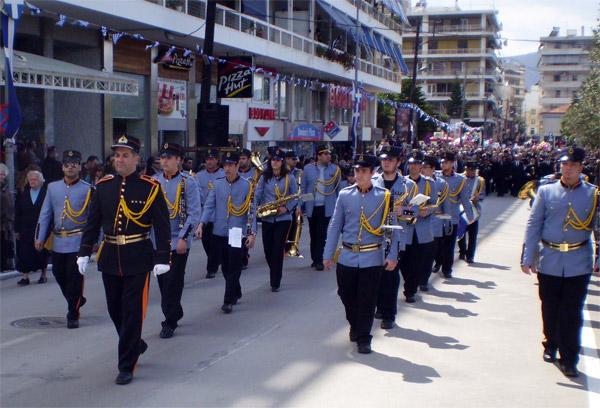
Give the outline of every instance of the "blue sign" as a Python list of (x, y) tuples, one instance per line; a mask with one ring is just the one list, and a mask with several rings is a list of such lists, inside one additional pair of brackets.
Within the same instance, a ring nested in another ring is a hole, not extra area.
[(321, 128), (311, 124), (301, 124), (294, 127), (293, 128), (288, 135), (288, 140), (299, 141), (322, 141), (322, 130)]

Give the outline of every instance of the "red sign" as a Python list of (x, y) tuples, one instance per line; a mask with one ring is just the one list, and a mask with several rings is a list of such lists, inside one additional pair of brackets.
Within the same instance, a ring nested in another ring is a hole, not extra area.
[(275, 120), (276, 118), (276, 110), (272, 109), (258, 108), (249, 107), (249, 119), (260, 120)]
[(267, 134), (270, 129), (270, 127), (255, 127), (255, 129), (259, 135), (259, 136), (263, 137)]
[[(345, 87), (337, 86), (331, 86), (329, 89), (329, 97), (330, 107), (334, 108), (347, 109), (353, 109), (353, 91), (352, 91)], [(361, 96), (361, 101), (360, 107), (361, 111), (365, 111), (367, 107), (367, 100), (363, 93)]]

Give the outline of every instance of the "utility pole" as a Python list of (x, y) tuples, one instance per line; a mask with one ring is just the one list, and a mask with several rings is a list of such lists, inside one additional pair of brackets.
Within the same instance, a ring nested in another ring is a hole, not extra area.
[[(413, 67), (412, 80), (410, 94), (410, 102), (414, 104), (415, 95), (416, 91), (416, 85), (418, 69), (417, 70), (419, 48), (420, 34), (423, 18), (421, 18), (418, 23), (416, 29), (415, 41), (414, 50)], [(414, 149), (418, 147), (417, 126), (416, 114), (416, 110), (412, 109), (411, 114), (412, 131), (410, 132), (411, 136), (411, 145)]]

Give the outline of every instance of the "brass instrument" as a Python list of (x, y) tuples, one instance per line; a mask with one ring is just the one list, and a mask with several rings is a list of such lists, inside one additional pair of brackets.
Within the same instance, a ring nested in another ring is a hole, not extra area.
[(535, 198), (539, 182), (536, 180), (531, 180), (524, 184), (521, 188), (518, 193), (518, 198), (523, 200), (527, 199), (531, 199)]
[(283, 197), (264, 204), (258, 207), (256, 213), (257, 217), (262, 218), (276, 215), (279, 207), (284, 206), (289, 202), (293, 200), (298, 199), (301, 195), (299, 192), (294, 194)]
[[(289, 232), (288, 237), (292, 237), (292, 240), (288, 240), (289, 248), (286, 252), (286, 256), (290, 257), (294, 257), (303, 258), (303, 255), (300, 254), (299, 247), (299, 243), (302, 231), (302, 223), (303, 219), (302, 214), (295, 214), (295, 228)], [(301, 181), (304, 174), (300, 171), (297, 179), (298, 189), (297, 194), (301, 195)]]
[(257, 182), (259, 177), (260, 179), (260, 176), (264, 171), (268, 162), (268, 160), (262, 161), (261, 162), (260, 153), (256, 152), (252, 152), (250, 156), (250, 160), (251, 164), (255, 167), (258, 175), (259, 176), (255, 178)]

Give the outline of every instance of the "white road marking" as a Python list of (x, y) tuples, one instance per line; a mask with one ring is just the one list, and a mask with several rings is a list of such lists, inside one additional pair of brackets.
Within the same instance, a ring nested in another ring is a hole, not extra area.
[(37, 332), (36, 333), (32, 333), (6, 342), (1, 344), (0, 345), (0, 349), (3, 349), (10, 346), (21, 343), (39, 336), (43, 334), (44, 333)]
[[(600, 407), (600, 359), (597, 353), (594, 352), (598, 346), (593, 327), (588, 327), (584, 326), (582, 329), (582, 341), (581, 343), (584, 348), (584, 354), (582, 360), (584, 364), (583, 370), (586, 375), (586, 387), (588, 396), (589, 408)], [(590, 313), (585, 307), (583, 311), (584, 321), (592, 322), (591, 321)]]

